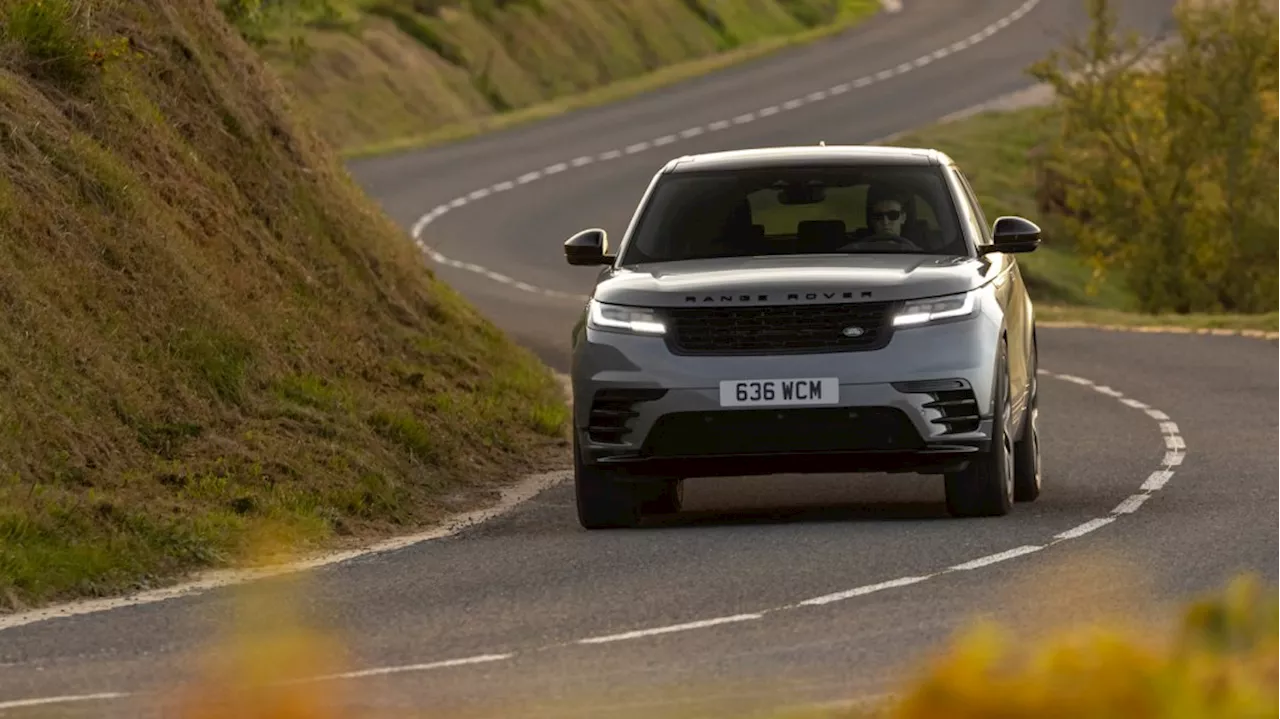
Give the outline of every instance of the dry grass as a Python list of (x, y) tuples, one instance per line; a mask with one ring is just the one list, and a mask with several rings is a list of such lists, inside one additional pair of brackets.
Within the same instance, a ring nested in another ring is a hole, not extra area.
[(330, 149), (296, 118), (277, 82), (209, 0), (0, 0), (0, 393), (0, 607), (141, 587), (240, 556), (246, 532), (269, 525), (295, 546), (365, 537), (431, 521), (446, 511), (473, 506), (512, 474), (558, 462), (566, 416), (560, 389), (548, 372), (431, 275), (404, 236), (353, 186)]

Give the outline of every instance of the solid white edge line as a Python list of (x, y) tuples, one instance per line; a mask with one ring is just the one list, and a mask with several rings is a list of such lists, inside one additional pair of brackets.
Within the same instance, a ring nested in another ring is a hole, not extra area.
[[(155, 603), (202, 593), (213, 589), (327, 566), (352, 559), (371, 556), (399, 550), (424, 542), (451, 536), (464, 529), (505, 513), (527, 500), (571, 477), (569, 469), (532, 475), (503, 490), (498, 501), (491, 506), (454, 516), (436, 527), (412, 534), (388, 539), (362, 548), (321, 554), (295, 562), (261, 568), (216, 570), (202, 574), (198, 579), (171, 586), (118, 597), (76, 601), (0, 616), (0, 631), (39, 622)], [(563, 384), (566, 380), (562, 374), (558, 376)]]

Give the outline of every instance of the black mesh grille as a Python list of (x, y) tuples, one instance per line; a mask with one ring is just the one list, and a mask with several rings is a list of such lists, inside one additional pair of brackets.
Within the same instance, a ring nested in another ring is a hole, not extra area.
[(935, 400), (923, 406), (939, 410), (943, 416), (932, 420), (932, 423), (942, 425), (947, 428), (946, 434), (952, 434), (976, 431), (979, 427), (980, 415), (976, 397), (968, 387), (961, 389), (935, 391), (929, 393)]
[[(748, 307), (693, 307), (675, 308), (668, 311), (672, 327), (668, 342), (673, 352), (686, 355), (741, 355), (775, 353), (803, 353), (870, 350), (882, 348), (890, 339), (890, 303), (845, 303), (837, 304)], [(861, 329), (861, 335), (849, 336), (844, 331), (854, 327)]]
[(730, 410), (665, 414), (656, 422), (646, 439), (643, 453), (654, 458), (789, 453), (810, 453), (876, 450), (908, 450), (923, 447), (923, 441), (908, 417), (900, 410), (890, 407), (822, 408)]
[(666, 394), (665, 390), (645, 388), (617, 388), (598, 391), (593, 399), (588, 420), (587, 432), (592, 441), (604, 443), (619, 443), (632, 431), (626, 423), (637, 415), (633, 405), (641, 402), (658, 400)]

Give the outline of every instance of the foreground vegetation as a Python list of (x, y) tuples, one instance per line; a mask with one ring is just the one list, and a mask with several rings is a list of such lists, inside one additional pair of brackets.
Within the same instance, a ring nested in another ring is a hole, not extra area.
[(975, 625), (921, 672), (885, 715), (894, 719), (1021, 717), (1058, 717), (1148, 719), (1277, 717), (1277, 670), (1279, 654), (1276, 594), (1254, 577), (1239, 577), (1219, 595), (1191, 603), (1184, 611), (1180, 622), (1168, 636), (1156, 638), (1132, 628), (1121, 629), (1105, 626), (1080, 626), (1058, 633), (1038, 645), (1026, 646), (996, 625)]
[(326, 139), (350, 154), (365, 154), (443, 141), (633, 94), (846, 27), (876, 12), (880, 0), (274, 0), (218, 0), (219, 4), (295, 91), (302, 109), (315, 118)]
[[(1140, 621), (1161, 630), (1141, 631), (1132, 617), (1121, 623), (1099, 621), (1076, 623), (1029, 638), (996, 623), (972, 623), (932, 657), (909, 672), (893, 699), (851, 708), (822, 708), (762, 715), (774, 719), (923, 719), (942, 716), (954, 719), (1104, 719), (1229, 719), (1277, 717), (1278, 603), (1275, 592), (1251, 576), (1239, 576), (1220, 592), (1189, 602), (1171, 624), (1145, 616)], [(383, 691), (355, 682), (291, 683), (298, 679), (360, 669), (343, 663), (341, 646), (334, 636), (303, 627), (288, 595), (265, 592), (251, 598), (225, 645), (217, 647), (216, 658), (192, 685), (176, 688), (168, 715), (183, 719), (234, 717), (261, 719), (354, 719), (365, 715), (348, 708), (367, 691)], [(397, 717), (441, 717), (426, 707), (398, 709)], [(648, 715), (659, 719), (686, 715), (655, 708)], [(580, 714), (571, 697), (563, 700), (567, 714)], [(699, 716), (742, 716), (729, 712)], [(299, 595), (306, 589), (300, 584), (291, 590)]]
[(142, 587), (239, 557), (247, 534), (269, 527), (295, 547), (365, 537), (431, 521), (448, 511), (474, 506), (511, 475), (559, 460), (566, 412), (558, 385), (546, 370), (431, 275), (405, 236), (352, 185), (326, 144), (295, 117), (279, 85), (211, 3), (156, 0), (2, 0), (0, 9), (0, 396), (0, 608)]

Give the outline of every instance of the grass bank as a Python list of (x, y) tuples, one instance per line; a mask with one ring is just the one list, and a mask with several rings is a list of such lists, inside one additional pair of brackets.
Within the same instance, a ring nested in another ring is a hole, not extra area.
[(1252, 315), (1220, 314), (1145, 314), (1137, 311), (1138, 303), (1121, 270), (1111, 269), (1104, 278), (1099, 278), (1052, 216), (1040, 211), (1036, 195), (1038, 183), (1032, 151), (1053, 139), (1060, 125), (1061, 115), (1053, 105), (1037, 105), (1015, 109), (990, 110), (920, 128), (891, 139), (893, 145), (933, 147), (950, 154), (965, 171), (991, 220), (1006, 213), (1031, 218), (1045, 229), (1045, 241), (1036, 252), (1018, 258), (1042, 321), (1051, 322), (1150, 328), (1255, 330), (1274, 333), (1278, 330), (1277, 312)]
[(379, 0), (290, 0), (272, 5), (268, 11), (244, 12), (245, 0), (219, 0), (295, 93), (302, 110), (315, 119), (327, 139), (350, 156), (375, 154), (445, 142), (620, 99), (834, 33), (874, 14), (880, 0), (508, 0), (502, 2)]
[(252, 535), (269, 534), (295, 550), (396, 532), (478, 504), (515, 473), (544, 468), (561, 455), (566, 411), (555, 378), (431, 274), (400, 231), (348, 180), (336, 155), (291, 108), (279, 84), (211, 2), (172, 3), (167, 0), (4, 0), (0, 10), (0, 396), (0, 609), (156, 585), (192, 570), (235, 561)]

